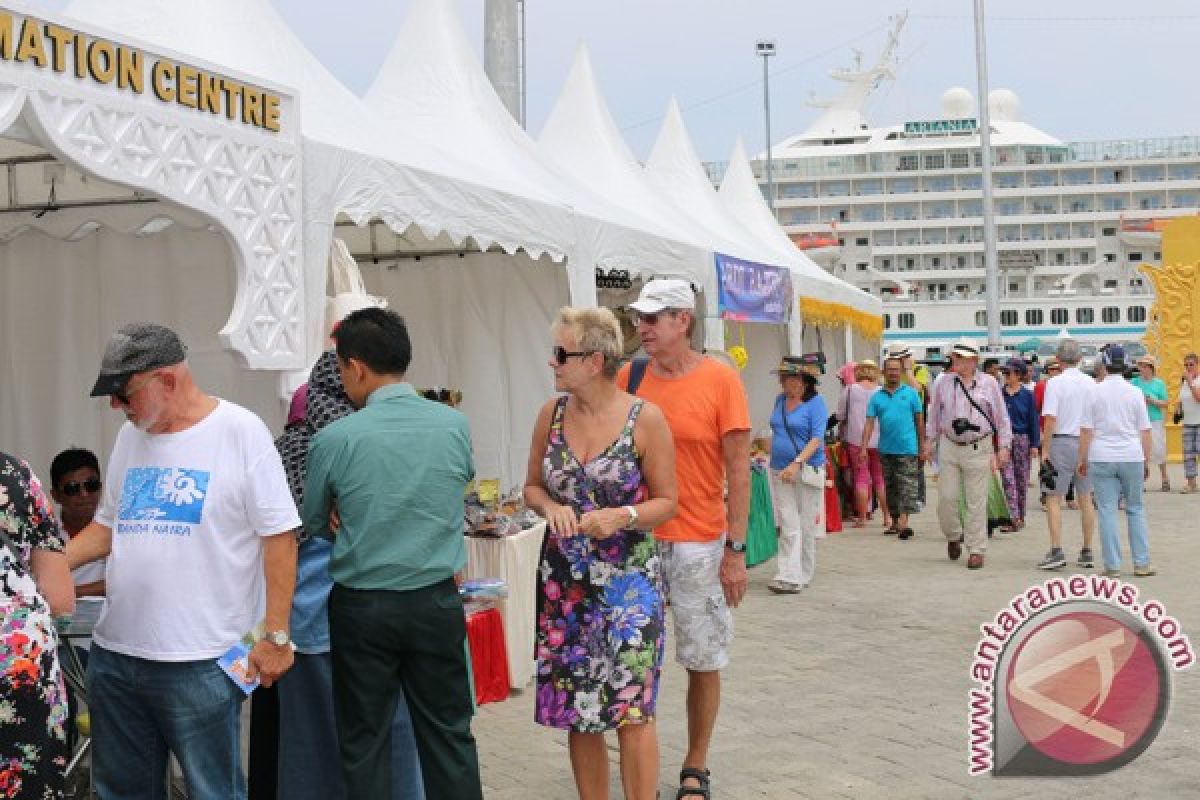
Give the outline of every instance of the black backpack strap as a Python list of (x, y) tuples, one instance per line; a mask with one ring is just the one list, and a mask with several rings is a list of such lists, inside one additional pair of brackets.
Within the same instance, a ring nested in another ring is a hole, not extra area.
[(636, 395), (642, 381), (644, 377), (650, 361), (650, 357), (640, 356), (634, 358), (631, 363), (629, 378), (626, 390), (629, 394)]

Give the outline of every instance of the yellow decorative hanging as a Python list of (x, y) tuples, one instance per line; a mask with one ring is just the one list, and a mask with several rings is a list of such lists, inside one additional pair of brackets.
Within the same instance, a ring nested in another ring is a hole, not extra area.
[(844, 304), (821, 300), (811, 297), (801, 296), (798, 298), (800, 311), (805, 324), (810, 324), (820, 327), (836, 327), (849, 326), (865, 338), (876, 341), (883, 338), (883, 317), (858, 310)]
[(749, 362), (749, 354), (745, 344), (745, 330), (744, 325), (739, 325), (739, 344), (729, 347), (727, 350), (728, 355), (733, 359), (739, 371), (745, 369)]

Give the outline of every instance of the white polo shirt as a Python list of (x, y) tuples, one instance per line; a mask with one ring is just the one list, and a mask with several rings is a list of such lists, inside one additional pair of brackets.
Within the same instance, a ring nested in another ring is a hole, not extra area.
[(1042, 412), (1042, 416), (1054, 416), (1056, 420), (1054, 434), (1074, 436), (1078, 436), (1083, 422), (1085, 406), (1087, 400), (1097, 385), (1094, 379), (1086, 375), (1076, 367), (1067, 368), (1062, 374), (1048, 379), (1045, 391)]
[(1109, 375), (1099, 384), (1094, 386), (1085, 408), (1083, 427), (1094, 432), (1087, 459), (1092, 462), (1141, 463), (1145, 458), (1141, 442), (1141, 432), (1151, 428), (1143, 392), (1119, 375)]

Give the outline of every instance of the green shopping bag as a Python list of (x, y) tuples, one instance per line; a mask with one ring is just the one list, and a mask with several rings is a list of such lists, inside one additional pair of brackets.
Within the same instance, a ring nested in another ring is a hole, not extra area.
[[(989, 522), (989, 529), (996, 524), (1007, 523), (1011, 521), (1011, 513), (1009, 509), (1000, 474), (997, 470), (993, 470), (989, 480), (987, 504), (987, 518)], [(958, 502), (959, 507), (960, 523), (965, 529), (966, 521), (966, 506), (965, 495), (960, 491)]]
[(774, 515), (768, 476), (764, 470), (751, 469), (751, 499), (748, 524), (746, 560), (747, 566), (752, 566), (775, 557), (778, 547)]

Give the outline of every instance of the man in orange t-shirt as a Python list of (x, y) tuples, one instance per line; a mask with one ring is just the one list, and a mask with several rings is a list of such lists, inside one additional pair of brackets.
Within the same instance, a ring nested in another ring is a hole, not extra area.
[[(690, 348), (690, 334), (696, 322), (694, 292), (685, 280), (657, 279), (648, 282), (631, 308), (636, 315), (641, 343), (650, 360), (633, 392), (661, 407), (675, 440), (679, 499), (677, 516), (653, 531), (660, 547), (675, 630), (677, 660), (688, 672), (688, 749), (680, 776), (681, 789), (707, 788), (709, 779), (706, 763), (720, 698), (720, 670), (728, 664), (733, 632), (732, 607), (739, 605), (746, 589), (745, 547), (750, 491), (750, 459), (751, 425), (745, 392), (736, 371)], [(625, 366), (617, 378), (621, 388), (630, 388), (631, 367)], [(682, 791), (684, 800), (708, 795)]]

